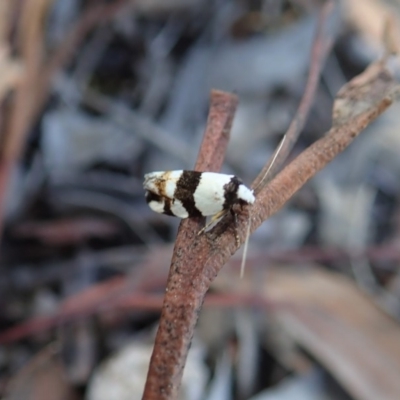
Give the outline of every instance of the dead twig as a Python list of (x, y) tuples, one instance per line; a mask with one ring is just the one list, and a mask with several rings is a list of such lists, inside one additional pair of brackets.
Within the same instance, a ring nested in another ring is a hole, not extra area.
[[(170, 271), (159, 329), (157, 335), (149, 369), (148, 376), (144, 392), (143, 399), (172, 399), (176, 398), (188, 350), (198, 316), (205, 294), (218, 271), (227, 259), (222, 263), (217, 259), (210, 264), (209, 256), (213, 253), (212, 248), (215, 240), (219, 241), (219, 236), (207, 235), (212, 241), (196, 238), (196, 233), (201, 228), (198, 219), (190, 219), (182, 222), (176, 243)], [(294, 142), (303, 126), (310, 107), (315, 90), (325, 53), (321, 49), (322, 25), (331, 8), (326, 7), (322, 15), (316, 41), (314, 45), (312, 69), (310, 73), (307, 93), (303, 99), (289, 135), (291, 138), (290, 143)], [(216, 119), (212, 117), (212, 105), (208, 122), (207, 130), (196, 166), (198, 170), (218, 171), (223, 161), (224, 152), (211, 141), (209, 134), (215, 131), (214, 140), (219, 141), (224, 137), (220, 135), (220, 127), (214, 125)], [(218, 155), (213, 163), (214, 154)]]
[[(235, 238), (235, 232), (244, 241), (248, 225), (248, 214), (244, 212), (238, 214), (239, 225), (235, 227), (229, 215), (223, 218), (211, 231), (197, 238), (196, 233), (200, 226), (199, 219), (186, 220), (182, 223), (178, 239), (176, 243), (160, 322), (143, 397), (146, 400), (170, 400), (176, 398), (188, 350), (203, 299), (211, 283), (222, 267), (238, 248)], [(260, 191), (253, 206), (247, 210), (251, 213), (251, 231), (257, 229), (263, 221), (279, 210), (296, 191), (343, 150), (376, 118), (399, 96), (400, 87), (382, 62), (377, 62), (361, 75), (346, 85), (339, 92), (334, 108), (332, 129), (324, 136), (301, 154)]]
[(25, 1), (22, 9), (18, 27), (19, 47), (23, 69), (14, 96), (8, 119), (5, 124), (6, 128), (3, 137), (0, 164), (0, 231), (4, 204), (4, 195), (7, 189), (9, 177), (23, 149), (27, 132), (36, 120), (48, 97), (54, 75), (65, 65), (86, 35), (98, 24), (111, 20), (127, 0), (119, 0), (111, 4), (98, 4), (86, 10), (69, 35), (50, 58), (46, 60), (44, 48), (43, 30), (45, 27), (44, 22), (52, 0)]
[(255, 189), (256, 194), (275, 176), (282, 166), (297, 140), (307, 120), (315, 95), (322, 70), (325, 60), (331, 49), (333, 42), (333, 35), (327, 28), (328, 22), (334, 11), (334, 2), (328, 1), (324, 6), (319, 16), (317, 28), (312, 48), (310, 68), (304, 92), (298, 108), (284, 136), (285, 140), (282, 144), (282, 147), (276, 150), (277, 154), (272, 156), (269, 161), (263, 168), (251, 186)]
[[(136, 267), (134, 276), (118, 277), (93, 285), (63, 301), (57, 312), (50, 316), (42, 317), (34, 317), (0, 333), (0, 344), (4, 345), (28, 338), (52, 329), (60, 324), (84, 318), (88, 318), (97, 313), (102, 314), (121, 312), (123, 317), (125, 312), (130, 312), (134, 310), (148, 310), (157, 311), (161, 309), (163, 297), (159, 295), (148, 294), (163, 287), (166, 281), (165, 259), (171, 252), (165, 248), (157, 248), (153, 253), (152, 257)], [(247, 258), (247, 271), (251, 272), (260, 269), (262, 265), (273, 263), (294, 264), (314, 262), (349, 262), (351, 254), (342, 249), (332, 248), (306, 247), (289, 251), (285, 250), (269, 250), (253, 253)], [(223, 293), (213, 297), (207, 296), (204, 305), (208, 306), (229, 307), (240, 305), (254, 306), (259, 304), (258, 296), (253, 296), (249, 293), (240, 295)], [(382, 245), (366, 249), (365, 255), (371, 262), (382, 263), (390, 262), (394, 264), (400, 260), (400, 252), (397, 245)], [(238, 273), (240, 266), (240, 259), (236, 257), (229, 260), (229, 269), (234, 275)], [(112, 261), (114, 250), (96, 254), (95, 259)], [(73, 268), (79, 262), (75, 261), (57, 265), (57, 273)], [(139, 251), (133, 247), (123, 258), (131, 258)], [(236, 286), (235, 281), (231, 281), (229, 291), (233, 292)], [(393, 270), (388, 266), (380, 266), (375, 267), (389, 271)], [(12, 283), (4, 283), (4, 286), (12, 286)], [(35, 286), (38, 282), (33, 282), (31, 286)], [(263, 304), (264, 308), (269, 304)], [(43, 280), (38, 283), (43, 284)]]
[[(175, 398), (181, 379), (188, 351), (204, 296), (214, 276), (205, 277), (203, 267), (206, 263), (208, 252), (206, 248), (199, 254), (195, 248), (200, 244), (198, 233), (204, 222), (204, 218), (190, 218), (182, 221), (179, 230), (175, 245), (163, 306), (160, 323), (156, 337), (143, 397), (145, 399), (160, 399)], [(196, 170), (203, 171), (219, 171), (222, 165), (232, 123), (238, 100), (236, 96), (214, 90), (211, 95), (211, 102), (206, 131), (196, 164)]]

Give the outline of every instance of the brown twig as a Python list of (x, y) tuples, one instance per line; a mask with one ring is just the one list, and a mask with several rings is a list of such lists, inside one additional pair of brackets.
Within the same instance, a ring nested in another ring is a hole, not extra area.
[[(212, 281), (226, 262), (238, 248), (235, 238), (235, 232), (244, 241), (248, 225), (248, 216), (242, 211), (238, 216), (238, 223), (235, 227), (228, 214), (209, 232), (196, 239), (196, 232), (200, 227), (198, 219), (185, 221), (181, 224), (180, 236), (176, 243), (164, 302), (162, 315), (143, 397), (146, 400), (168, 400), (176, 399), (185, 361), (202, 301)], [(400, 87), (385, 68), (383, 62), (373, 65), (364, 73), (342, 88), (334, 105), (334, 117), (332, 129), (321, 139), (308, 148), (272, 180), (267, 187), (263, 188), (257, 196), (255, 204), (247, 210), (251, 213), (251, 231), (257, 229), (263, 221), (279, 210), (296, 191), (351, 143), (359, 133), (392, 104), (399, 95)]]
[(333, 34), (327, 28), (327, 22), (332, 15), (334, 10), (334, 5), (332, 1), (328, 1), (322, 9), (319, 15), (317, 28), (312, 48), (310, 68), (304, 92), (297, 111), (288, 128), (284, 137), (285, 139), (280, 149), (278, 154), (271, 157), (269, 162), (265, 165), (255, 180), (252, 185), (256, 194), (273, 178), (280, 169), (293, 147), (306, 123), (315, 95), (322, 70), (326, 57), (329, 53), (333, 43)]
[[(374, 120), (388, 108), (399, 95), (400, 88), (389, 72), (384, 67), (380, 61), (369, 67), (363, 74), (355, 78), (339, 91), (334, 107), (334, 114), (333, 127), (320, 139), (302, 153), (279, 173), (258, 195), (254, 204), (251, 209), (251, 233), (255, 230), (268, 218), (279, 210), (290, 197), (312, 177), (340, 153)], [(208, 262), (223, 263), (236, 251), (237, 247), (232, 239), (232, 233), (228, 234), (224, 230), (231, 230), (230, 222), (226, 217), (207, 234), (212, 238), (220, 238), (213, 250), (214, 254), (209, 258)], [(239, 228), (238, 234), (243, 242), (248, 222), (248, 217), (242, 214), (238, 214)]]
[[(77, 307), (67, 310), (62, 310), (56, 315), (35, 317), (5, 331), (0, 333), (0, 344), (3, 345), (34, 337), (34, 336), (53, 329), (61, 324), (65, 324), (72, 321), (82, 320), (82, 318), (86, 318), (94, 313), (93, 307), (89, 311), (85, 304), (83, 309)], [(114, 317), (116, 313), (120, 313), (121, 317), (136, 310), (141, 311), (153, 311), (157, 312), (161, 310), (163, 302), (163, 296), (160, 294), (139, 292), (126, 295), (104, 306), (100, 309), (96, 307), (102, 317), (107, 318), (108, 312)], [(258, 295), (229, 293), (214, 294), (206, 297), (204, 305), (207, 307), (221, 307), (254, 306), (265, 308), (272, 305), (267, 299)], [(114, 292), (111, 296), (115, 296), (115, 290), (121, 285), (117, 281), (113, 281), (111, 285), (105, 285), (109, 288), (108, 292)], [(274, 307), (280, 307), (280, 304), (273, 304)], [(104, 304), (104, 299), (100, 302)]]
[[(164, 272), (165, 252), (161, 251), (163, 256), (153, 260), (146, 261), (137, 269), (144, 272), (134, 276), (134, 281), (139, 285), (132, 286), (132, 277), (116, 278), (93, 285), (81, 292), (66, 299), (54, 315), (43, 317), (34, 317), (8, 329), (0, 333), (0, 344), (3, 345), (19, 341), (50, 330), (62, 323), (70, 322), (89, 317), (96, 313), (105, 314), (118, 312), (127, 313), (137, 310), (160, 311), (164, 296), (150, 293), (165, 286), (166, 278)], [(298, 265), (311, 262), (334, 262), (347, 263), (351, 258), (351, 254), (345, 250), (336, 248), (304, 247), (300, 249), (286, 250), (268, 250), (249, 255), (246, 268), (249, 272), (261, 269), (265, 270), (265, 266), (271, 262)], [(205, 299), (204, 306), (233, 307), (246, 305), (255, 306), (262, 304), (263, 308), (270, 305), (264, 298), (245, 292), (240, 294), (234, 293), (230, 294), (222, 293), (212, 296), (208, 295)], [(364, 255), (372, 262), (397, 264), (400, 260), (400, 252), (397, 245), (383, 245), (367, 248)], [(228, 265), (230, 271), (237, 275), (241, 262), (239, 258), (232, 258)], [(390, 271), (393, 268), (376, 265), (378, 269)], [(234, 292), (236, 285), (234, 284), (230, 287), (230, 291)]]
[(37, 119), (48, 97), (52, 80), (56, 72), (60, 70), (71, 57), (89, 31), (99, 24), (108, 21), (113, 18), (127, 0), (119, 0), (111, 4), (97, 4), (86, 10), (66, 39), (57, 49), (47, 63), (45, 59), (43, 33), (45, 17), (52, 0), (36, 0), (34, 1), (26, 1), (23, 6), (19, 23), (19, 44), (24, 72), (14, 94), (14, 98), (3, 139), (0, 163), (0, 230), (1, 232), (2, 217), (4, 206), (4, 195), (7, 190), (9, 177), (23, 149), (27, 132)]
[[(207, 249), (201, 253), (196, 252), (196, 248), (200, 242), (200, 238), (197, 234), (201, 228), (204, 218), (193, 218), (182, 221), (177, 238), (172, 259), (159, 327), (156, 338), (143, 397), (145, 399), (175, 399), (179, 387), (188, 351), (204, 296), (214, 276), (205, 276), (203, 267), (206, 263)], [(222, 165), (232, 123), (238, 100), (236, 96), (214, 90), (211, 95), (211, 102), (206, 131), (196, 164), (196, 169), (202, 171), (219, 171)]]
[(20, 40), (23, 69), (21, 76), (15, 91), (13, 103), (9, 113), (10, 115), (5, 124), (5, 131), (3, 134), (3, 139), (0, 158), (0, 225), (2, 225), (5, 199), (9, 178), (16, 163), (25, 139), (25, 135), (30, 123), (32, 106), (35, 100), (35, 89), (36, 79), (40, 70), (41, 59), (43, 51), (43, 41), (42, 34), (43, 26), (42, 22), (47, 12), (49, 4), (48, 0), (25, 1), (21, 14), (18, 30)]

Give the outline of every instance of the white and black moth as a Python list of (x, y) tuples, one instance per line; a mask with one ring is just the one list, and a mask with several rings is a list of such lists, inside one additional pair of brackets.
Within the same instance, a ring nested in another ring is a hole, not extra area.
[[(150, 208), (156, 212), (178, 217), (183, 219), (193, 217), (203, 217), (212, 216), (210, 224), (206, 225), (199, 233), (203, 232), (212, 223), (230, 211), (234, 216), (236, 225), (236, 215), (231, 208), (236, 204), (242, 206), (255, 203), (254, 191), (249, 189), (237, 176), (210, 172), (201, 172), (186, 170), (176, 170), (174, 171), (161, 171), (148, 173), (144, 177), (144, 188), (146, 192), (146, 200)], [(249, 219), (243, 254), (240, 277), (243, 276), (251, 225), (251, 215)], [(284, 136), (274, 154), (269, 167), (257, 187), (259, 187), (268, 174), (278, 155), (284, 143), (286, 136)], [(239, 243), (237, 232), (235, 236), (238, 247)]]
[(226, 174), (207, 172), (201, 172), (186, 170), (176, 170), (174, 171), (166, 171), (152, 172), (145, 175), (144, 188), (146, 191), (146, 200), (149, 206), (153, 211), (182, 218), (200, 217), (213, 216), (212, 221), (214, 221), (222, 216), (231, 209), (233, 205), (237, 204), (241, 205), (254, 204), (255, 198), (252, 190), (245, 186), (241, 180), (235, 176)]

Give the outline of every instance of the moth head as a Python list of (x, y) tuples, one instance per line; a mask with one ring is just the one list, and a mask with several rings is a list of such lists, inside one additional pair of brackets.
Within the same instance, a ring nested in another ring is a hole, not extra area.
[(164, 181), (162, 179), (163, 172), (150, 172), (152, 173), (145, 174), (144, 177), (144, 181), (143, 186), (145, 190), (153, 192), (157, 192), (159, 190), (158, 187), (160, 185), (160, 181)]

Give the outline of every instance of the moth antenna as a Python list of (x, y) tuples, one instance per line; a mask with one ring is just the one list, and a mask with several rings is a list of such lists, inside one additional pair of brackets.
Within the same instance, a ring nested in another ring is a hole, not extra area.
[[(251, 214), (249, 214), (248, 224), (247, 229), (245, 242), (244, 243), (242, 259), (240, 271), (240, 278), (242, 279), (244, 275), (244, 272), (247, 255), (249, 239), (251, 227)], [(286, 135), (284, 135), (275, 152), (272, 159), (270, 164), (266, 172), (259, 183), (254, 189), (255, 190), (261, 185), (268, 175), (278, 156), (282, 148), (286, 138)]]
[(282, 148), (286, 138), (286, 134), (285, 134), (282, 139), (277, 148), (274, 154), (271, 162), (266, 172), (261, 180), (254, 190), (255, 190), (261, 185), (268, 175), (270, 171), (276, 160), (276, 159), (280, 152)]
[(251, 215), (249, 212), (249, 216), (247, 229), (246, 236), (243, 248), (243, 252), (241, 265), (240, 272), (240, 278), (242, 279), (244, 275), (244, 272), (246, 261), (247, 256), (249, 239), (251, 227)]

